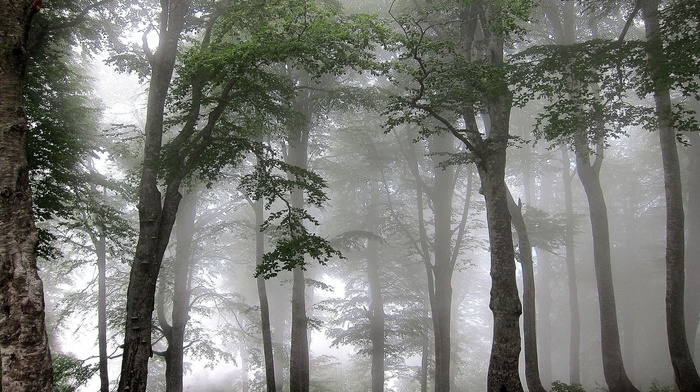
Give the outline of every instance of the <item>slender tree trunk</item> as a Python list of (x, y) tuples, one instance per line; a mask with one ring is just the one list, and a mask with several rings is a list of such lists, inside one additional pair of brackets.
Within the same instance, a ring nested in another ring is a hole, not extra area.
[[(306, 286), (304, 270), (300, 267), (296, 267), (293, 271), (292, 312), (290, 367), (290, 392), (309, 392), (309, 375), (310, 371), (309, 364), (308, 321), (306, 310)], [(310, 111), (307, 106), (299, 105), (304, 107), (300, 112), (307, 116), (306, 122), (301, 126), (297, 127), (290, 132), (288, 160), (290, 164), (303, 169), (307, 169), (309, 131), (311, 126)], [(303, 209), (305, 205), (303, 193), (300, 189), (292, 192), (291, 203), (293, 208)]]
[[(380, 276), (378, 245), (375, 240), (369, 240), (366, 252), (367, 268), (369, 287), (370, 302), (369, 307), (369, 320), (372, 366), (371, 364), (372, 392), (383, 392), (385, 378), (384, 374), (385, 352), (385, 324), (384, 301), (382, 293), (382, 288)], [(368, 217), (370, 221), (374, 221), (375, 213), (379, 212), (375, 207), (379, 199), (377, 187), (373, 183), (372, 190), (372, 205), (371, 212), (374, 214)]]
[(573, 176), (570, 170), (570, 161), (567, 149), (562, 149), (562, 155), (563, 171), (562, 175), (564, 187), (565, 201), (565, 217), (566, 225), (564, 235), (564, 241), (566, 256), (567, 279), (569, 291), (568, 293), (570, 316), (569, 369), (569, 382), (572, 384), (581, 384), (580, 375), (580, 316), (578, 296), (575, 249), (574, 235), (575, 231), (575, 217), (573, 209), (573, 199), (572, 182)]
[(151, 56), (151, 77), (149, 85), (145, 131), (144, 157), (139, 188), (139, 235), (127, 293), (126, 315), (123, 359), (119, 387), (119, 391), (142, 392), (146, 389), (149, 359), (152, 355), (151, 342), (151, 328), (157, 279), (165, 250), (171, 233), (180, 199), (179, 189), (180, 181), (168, 184), (164, 200), (158, 188), (158, 174), (161, 154), (165, 103), (174, 68), (180, 34), (184, 26), (185, 18), (189, 11), (191, 0), (174, 0), (163, 3), (158, 49)]
[(645, 24), (649, 63), (653, 83), (655, 106), (661, 150), (664, 176), (666, 207), (666, 324), (670, 355), (677, 386), (681, 392), (700, 391), (700, 379), (691, 355), (686, 336), (684, 310), (685, 270), (684, 261), (685, 241), (683, 199), (681, 173), (676, 144), (676, 133), (672, 121), (672, 105), (670, 95), (670, 88), (667, 81), (668, 75), (664, 67), (664, 58), (658, 14), (659, 0), (641, 0), (642, 8)]
[(243, 339), (239, 343), (239, 352), (241, 356), (241, 392), (250, 392), (250, 382), (248, 374), (248, 369), (250, 365), (250, 355), (249, 351), (245, 345)]
[(174, 274), (171, 325), (169, 330), (167, 354), (169, 358), (166, 368), (166, 392), (183, 392), (184, 358), (185, 332), (189, 316), (192, 271), (194, 263), (193, 256), (194, 226), (195, 222), (197, 197), (195, 193), (187, 193), (183, 199), (182, 206), (178, 211), (175, 229), (176, 241), (176, 253), (174, 269)]
[(423, 336), (423, 342), (421, 354), (420, 384), (420, 388), (421, 392), (428, 392), (428, 383), (430, 356), (430, 342), (429, 335), (427, 330), (425, 330)]
[(96, 248), (98, 272), (98, 340), (99, 364), (100, 388), (100, 392), (109, 392), (108, 356), (107, 349), (107, 326), (106, 281), (106, 239), (103, 225), (99, 225), (96, 240)]
[(35, 12), (32, 1), (4, 1), (0, 7), (0, 69), (0, 354), (2, 365), (2, 390), (9, 392), (51, 391), (53, 371), (45, 323), (45, 308), (43, 284), (38, 274), (36, 255), (38, 236), (33, 217), (26, 148), (26, 140), (28, 128), (23, 96), (27, 58), (27, 34)]
[(691, 132), (687, 134), (691, 144), (686, 149), (688, 164), (687, 186), (685, 187), (687, 194), (687, 201), (685, 205), (687, 220), (686, 228), (687, 232), (686, 249), (686, 285), (685, 289), (686, 321), (687, 340), (691, 353), (696, 355), (693, 359), (697, 359), (696, 346), (696, 338), (700, 316), (700, 241), (696, 240), (700, 238), (700, 137), (698, 133)]
[(440, 153), (454, 153), (454, 138), (449, 135), (436, 135), (431, 140), (430, 152), (433, 159), (435, 183), (431, 193), (433, 207), (435, 231), (434, 236), (434, 255), (435, 259), (433, 268), (434, 280), (434, 295), (431, 302), (431, 309), (435, 340), (435, 390), (448, 392), (451, 385), (450, 365), (451, 347), (451, 337), (452, 277), (454, 269), (451, 254), (452, 232), (452, 202), (454, 190), (454, 166), (442, 168), (438, 166), (448, 158)]
[(576, 138), (576, 152), (577, 172), (586, 194), (588, 200), (594, 251), (594, 263), (598, 293), (600, 316), (602, 356), (605, 380), (611, 392), (638, 392), (629, 379), (624, 367), (621, 351), (614, 289), (611, 266), (610, 240), (607, 209), (599, 177), (599, 173), (602, 156), (596, 156), (596, 162), (591, 166), (587, 134), (580, 131)]
[[(266, 382), (267, 391), (272, 392), (277, 391), (275, 376), (274, 353), (273, 354), (272, 337), (269, 304), (267, 295), (266, 282), (262, 275), (256, 278), (258, 295), (260, 306), (261, 324)], [(256, 220), (255, 226), (256, 230), (255, 239), (256, 237), (256, 265), (261, 265), (263, 261), (263, 256), (265, 251), (264, 234), (260, 229), (264, 221), (264, 207), (263, 200), (261, 199), (252, 203)]]
[(537, 345), (536, 311), (535, 300), (536, 297), (532, 250), (526, 226), (522, 214), (522, 205), (517, 204), (508, 190), (508, 206), (510, 214), (512, 218), (512, 224), (515, 229), (518, 239), (519, 256), (522, 268), (523, 280), (523, 322), (525, 369), (526, 382), (530, 392), (545, 392), (545, 388), (542, 385), (539, 372)]

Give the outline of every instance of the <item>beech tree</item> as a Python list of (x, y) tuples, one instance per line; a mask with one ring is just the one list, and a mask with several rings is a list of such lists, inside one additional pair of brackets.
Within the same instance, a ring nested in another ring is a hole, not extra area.
[[(488, 374), (488, 391), (522, 391), (518, 370), (520, 347), (519, 317), (522, 312), (515, 277), (515, 258), (512, 243), (511, 218), (507, 203), (507, 189), (504, 181), (506, 150), (510, 140), (509, 123), (512, 97), (505, 79), (503, 45), (505, 34), (514, 28), (514, 21), (528, 13), (527, 4), (516, 2), (491, 3), (486, 1), (458, 5), (448, 2), (431, 4), (435, 11), (458, 10), (452, 16), (457, 22), (448, 22), (431, 19), (428, 8), (428, 17), (408, 17), (395, 18), (402, 35), (400, 42), (401, 56), (396, 65), (397, 75), (405, 75), (407, 79), (396, 78), (408, 86), (403, 95), (396, 97), (387, 109), (389, 127), (404, 123), (416, 123), (420, 125), (425, 136), (445, 131), (458, 139), (466, 149), (460, 161), (475, 162), (481, 181), (481, 190), (485, 198), (491, 250), (491, 271), (492, 283), (490, 307), (494, 317), (493, 343)], [(436, 373), (444, 376), (436, 378), (435, 390), (449, 391), (449, 355), (437, 365), (448, 369), (437, 369)], [(454, 41), (436, 38), (446, 27), (451, 28)], [(448, 294), (450, 287), (442, 287)], [(477, 124), (483, 120), (483, 129)], [(446, 341), (435, 345), (440, 348)]]
[(4, 2), (0, 10), (4, 16), (0, 24), (0, 67), (3, 71), (0, 76), (0, 157), (1, 216), (0, 227), (2, 234), (0, 242), (0, 341), (0, 355), (2, 359), (2, 389), (8, 391), (51, 391), (53, 371), (45, 324), (45, 317), (43, 284), (38, 275), (36, 255), (38, 235), (33, 216), (26, 148), (28, 127), (23, 95), (26, 75), (27, 57), (29, 52), (28, 35), (34, 17), (39, 10), (32, 1)]

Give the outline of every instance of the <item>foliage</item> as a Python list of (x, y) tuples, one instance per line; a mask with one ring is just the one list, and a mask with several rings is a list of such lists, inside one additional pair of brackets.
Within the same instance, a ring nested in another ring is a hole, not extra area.
[(275, 249), (263, 255), (263, 263), (256, 268), (256, 276), (261, 275), (266, 278), (274, 277), (283, 270), (291, 270), (297, 267), (305, 268), (305, 254), (325, 265), (332, 257), (342, 257), (341, 253), (333, 248), (329, 241), (310, 231), (305, 226), (306, 221), (317, 227), (320, 223), (304, 209), (293, 207), (290, 199), (293, 192), (305, 192), (305, 201), (311, 206), (322, 208), (327, 199), (323, 190), (326, 186), (325, 181), (317, 174), (286, 163), (276, 157), (274, 151), (261, 145), (256, 152), (257, 163), (253, 172), (244, 176), (241, 180), (241, 189), (253, 200), (265, 200), (265, 209), (269, 210), (276, 201), (282, 202), (283, 208), (277, 211), (270, 212), (260, 230), (269, 232), (275, 243)]
[(87, 383), (90, 379), (99, 369), (98, 364), (87, 365), (82, 361), (67, 355), (61, 354), (53, 354), (54, 382), (53, 392), (74, 392)]
[(651, 384), (650, 389), (649, 387), (649, 392), (674, 392), (677, 390), (672, 386), (668, 386), (664, 387), (659, 384), (658, 380), (654, 379)]
[(631, 75), (638, 75), (634, 73), (635, 66), (629, 60), (644, 54), (637, 46), (602, 40), (592, 40), (583, 43), (571, 45), (548, 45), (532, 47), (513, 56), (510, 77), (511, 82), (515, 87), (515, 105), (523, 106), (533, 99), (543, 99), (547, 101), (542, 111), (536, 117), (535, 134), (547, 140), (565, 144), (573, 144), (573, 138), (578, 130), (586, 130), (591, 144), (601, 138), (617, 138), (625, 134), (625, 126), (649, 125), (653, 120), (653, 112), (651, 108), (631, 102), (627, 97), (627, 92), (634, 87)]
[(578, 384), (567, 384), (558, 380), (552, 382), (552, 387), (551, 392), (586, 392), (582, 385)]

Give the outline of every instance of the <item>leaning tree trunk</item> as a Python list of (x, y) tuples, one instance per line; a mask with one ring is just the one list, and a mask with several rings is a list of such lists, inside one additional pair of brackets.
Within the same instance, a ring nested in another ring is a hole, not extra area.
[(535, 297), (536, 299), (535, 282), (532, 252), (532, 248), (524, 219), (522, 215), (522, 205), (516, 203), (508, 190), (508, 206), (512, 219), (512, 224), (516, 232), (518, 239), (519, 256), (522, 268), (523, 282), (523, 332), (525, 363), (525, 373), (527, 386), (530, 392), (546, 392), (542, 384), (539, 372), (537, 338)]
[(173, 0), (162, 3), (165, 7), (161, 10), (159, 44), (156, 52), (150, 55), (151, 75), (147, 105), (144, 154), (139, 191), (139, 201), (137, 206), (139, 213), (139, 235), (133, 264), (131, 270), (127, 296), (124, 348), (119, 386), (119, 391), (140, 392), (145, 391), (147, 382), (148, 362), (152, 354), (151, 343), (151, 326), (155, 300), (156, 284), (163, 257), (174, 223), (177, 210), (181, 196), (179, 192), (181, 178), (168, 184), (165, 197), (161, 201), (162, 195), (158, 188), (158, 173), (160, 168), (165, 102), (173, 73), (179, 39), (185, 23), (185, 18), (189, 11), (191, 0)]
[(2, 364), (2, 390), (10, 392), (51, 391), (53, 371), (45, 323), (45, 309), (43, 284), (38, 274), (36, 255), (38, 236), (33, 217), (26, 148), (26, 140), (28, 129), (26, 111), (23, 100), (23, 92), (27, 59), (27, 34), (35, 11), (32, 0), (4, 1), (0, 7), (0, 62), (0, 353)]
[(607, 209), (600, 181), (599, 173), (602, 156), (596, 156), (596, 162), (591, 166), (587, 134), (580, 131), (576, 136), (576, 153), (577, 173), (585, 191), (588, 202), (593, 242), (594, 260), (599, 305), (601, 332), (601, 341), (604, 377), (611, 392), (639, 392), (632, 384), (627, 375), (623, 362), (621, 350), (611, 264), (610, 240)]
[(658, 14), (659, 0), (641, 0), (648, 44), (647, 49), (650, 72), (653, 84), (653, 89), (664, 175), (666, 206), (666, 324), (670, 355), (677, 386), (681, 392), (700, 391), (700, 379), (691, 355), (686, 336), (684, 310), (684, 288), (685, 280), (684, 259), (685, 243), (683, 198), (680, 167), (676, 144), (676, 131), (673, 126), (671, 101), (667, 73), (664, 69), (664, 56)]

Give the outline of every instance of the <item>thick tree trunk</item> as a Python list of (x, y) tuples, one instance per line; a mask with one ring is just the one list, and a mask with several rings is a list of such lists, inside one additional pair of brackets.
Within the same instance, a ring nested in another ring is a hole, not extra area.
[(0, 7), (0, 69), (0, 353), (2, 364), (2, 390), (14, 392), (51, 391), (53, 371), (45, 323), (45, 309), (43, 284), (38, 274), (36, 255), (38, 236), (33, 217), (26, 148), (26, 140), (28, 129), (23, 93), (27, 55), (26, 38), (34, 12), (33, 1), (4, 1)]
[(693, 359), (697, 360), (696, 343), (696, 338), (700, 316), (700, 241), (696, 240), (700, 238), (700, 137), (698, 133), (691, 132), (687, 134), (691, 144), (686, 149), (688, 164), (687, 186), (685, 186), (687, 197), (685, 206), (687, 219), (686, 230), (686, 272), (685, 303), (686, 329), (688, 344), (692, 354), (696, 354)]
[[(482, 192), (485, 197), (488, 228), (491, 251), (491, 277), (490, 306), (494, 319), (492, 348), (488, 372), (487, 392), (518, 392), (523, 390), (518, 369), (521, 346), (519, 319), (522, 311), (515, 274), (516, 267), (511, 226), (511, 216), (508, 209), (508, 192), (505, 182), (506, 151), (509, 138), (509, 124), (512, 101), (512, 95), (504, 82), (500, 87), (500, 92), (485, 103), (488, 137), (482, 141), (484, 147), (478, 152), (480, 159), (476, 161), (479, 172)], [(483, 29), (487, 46), (487, 57), (492, 65), (498, 66), (503, 64), (503, 38), (488, 29)], [(492, 6), (483, 5), (488, 10), (484, 16), (487, 21), (495, 11)]]
[(134, 260), (131, 271), (127, 297), (124, 349), (119, 387), (119, 391), (142, 392), (146, 389), (149, 359), (152, 355), (151, 344), (151, 328), (157, 279), (165, 250), (171, 233), (180, 199), (179, 189), (180, 181), (175, 181), (169, 184), (163, 202), (158, 187), (158, 173), (161, 154), (165, 103), (174, 68), (180, 34), (184, 26), (185, 17), (189, 11), (191, 0), (174, 0), (161, 3), (168, 7), (161, 10), (161, 22), (158, 48), (151, 58), (151, 77), (149, 85), (145, 131), (144, 159), (142, 167), (138, 205), (140, 230)]
[(610, 240), (607, 209), (599, 177), (600, 160), (602, 156), (596, 156), (597, 163), (591, 166), (590, 159), (590, 152), (587, 135), (581, 131), (576, 137), (576, 152), (577, 172), (586, 194), (588, 200), (594, 251), (594, 263), (597, 285), (600, 316), (602, 356), (605, 380), (611, 392), (638, 392), (629, 379), (624, 367), (621, 351), (614, 289), (611, 266)]
[(522, 268), (523, 280), (523, 323), (525, 366), (526, 383), (530, 392), (545, 392), (540, 377), (539, 370), (537, 344), (536, 310), (535, 301), (536, 296), (532, 249), (529, 238), (526, 225), (522, 215), (521, 205), (517, 204), (508, 190), (508, 206), (510, 214), (512, 218), (512, 224), (516, 232), (518, 239), (519, 256)]
[(580, 377), (580, 316), (578, 296), (575, 249), (574, 234), (576, 230), (575, 225), (575, 217), (573, 207), (572, 174), (570, 171), (570, 162), (568, 150), (562, 148), (562, 155), (563, 171), (562, 176), (564, 185), (565, 203), (565, 216), (566, 224), (564, 236), (564, 241), (566, 257), (567, 280), (569, 289), (568, 293), (570, 317), (569, 368), (569, 380), (570, 384), (581, 384)]
[[(265, 280), (261, 275), (256, 278), (258, 296), (260, 308), (262, 337), (267, 391), (272, 392), (277, 391), (275, 375), (275, 365), (272, 341), (272, 336), (269, 305)], [(261, 265), (263, 261), (263, 257), (265, 250), (265, 234), (259, 229), (264, 221), (264, 205), (262, 199), (252, 203), (256, 221), (255, 226), (256, 232), (255, 236), (256, 240), (256, 265)]]
[(681, 392), (700, 391), (700, 379), (691, 355), (686, 336), (684, 310), (685, 271), (684, 262), (685, 241), (683, 199), (681, 173), (676, 144), (676, 133), (672, 121), (672, 106), (667, 79), (668, 75), (664, 68), (664, 59), (658, 13), (659, 0), (641, 0), (642, 8), (645, 24), (649, 63), (654, 90), (655, 106), (661, 150), (664, 176), (666, 207), (666, 322), (669, 347), (676, 383)]

